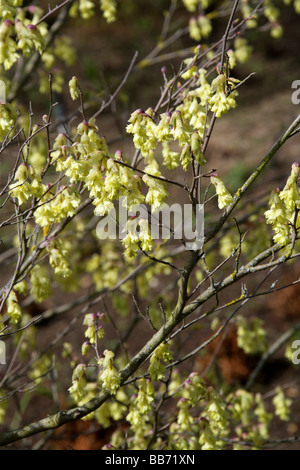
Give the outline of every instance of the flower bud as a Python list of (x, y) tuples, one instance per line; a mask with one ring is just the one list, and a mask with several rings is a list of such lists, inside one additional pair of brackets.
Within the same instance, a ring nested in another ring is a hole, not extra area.
[(81, 351), (82, 355), (87, 355), (91, 345), (89, 342), (90, 341), (85, 341), (82, 345)]
[(29, 174), (27, 165), (24, 162), (20, 164), (15, 174), (15, 180), (19, 180), (19, 181), (23, 182), (28, 178)]
[(75, 100), (79, 97), (79, 93), (78, 80), (76, 76), (73, 76), (71, 80), (69, 82), (69, 88), (70, 94), (72, 99)]
[(7, 20), (4, 20), (0, 27), (0, 38), (1, 40), (5, 40), (5, 37), (9, 35), (12, 29), (12, 23), (10, 20), (6, 19)]
[(105, 314), (101, 312), (97, 312), (97, 316), (96, 314), (97, 318), (98, 318), (102, 321), (105, 321), (106, 320), (106, 316)]
[(119, 160), (123, 160), (123, 155), (121, 150), (117, 150), (115, 153), (115, 158)]
[(37, 29), (37, 27), (36, 26), (32, 24), (29, 24), (25, 27), (31, 31), (36, 31)]

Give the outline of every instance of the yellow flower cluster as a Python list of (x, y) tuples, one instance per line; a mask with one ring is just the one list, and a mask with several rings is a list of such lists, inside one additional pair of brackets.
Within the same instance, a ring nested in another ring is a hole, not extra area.
[(14, 127), (16, 119), (16, 113), (13, 105), (6, 103), (8, 104), (1, 104), (0, 123), (0, 141), (2, 141), (7, 137), (9, 137)]
[(206, 38), (211, 34), (212, 30), (212, 26), (211, 21), (208, 16), (202, 15), (197, 16), (199, 17), (192, 17), (189, 22), (189, 31), (190, 37), (196, 41), (199, 41)]
[(159, 380), (163, 379), (166, 371), (166, 364), (170, 363), (172, 359), (172, 353), (170, 349), (170, 345), (166, 343), (161, 343), (154, 351), (150, 359), (150, 365), (148, 370), (150, 374), (152, 380)]
[[(79, 15), (83, 18), (81, 19), (87, 20), (91, 18), (95, 13), (95, 2), (90, 0), (76, 0), (72, 5), (70, 9), (70, 16), (75, 17)], [(102, 12), (104, 17), (108, 23), (115, 21), (116, 17), (116, 0), (100, 0), (100, 8)]]
[(223, 182), (220, 177), (216, 174), (214, 174), (210, 177), (211, 183), (215, 186), (217, 197), (218, 195), (218, 207), (221, 209), (225, 208), (233, 202), (233, 198), (229, 192), (226, 188)]
[(255, 317), (248, 320), (242, 316), (239, 316), (236, 321), (237, 325), (237, 342), (239, 347), (244, 350), (246, 354), (258, 354), (265, 351), (268, 345), (266, 335), (266, 331), (263, 326), (263, 321), (260, 319)]
[(1, 16), (4, 20), (0, 27), (0, 65), (2, 64), (5, 70), (10, 69), (18, 59), (21, 52), (25, 57), (29, 57), (35, 49), (41, 54), (43, 53), (45, 38), (48, 31), (46, 23), (42, 22), (37, 26), (34, 24), (41, 18), (43, 11), (40, 7), (30, 6), (26, 8), (17, 8), (23, 3), (16, 1), (4, 1), (1, 2), (0, 12)]
[(105, 18), (108, 23), (112, 22), (116, 20), (116, 0), (100, 0), (100, 7), (103, 13), (103, 17)]
[(99, 374), (99, 379), (104, 389), (108, 389), (113, 396), (117, 391), (120, 385), (120, 378), (119, 374), (117, 370), (113, 364), (114, 353), (108, 350), (104, 350), (104, 358), (100, 361), (103, 369)]
[(85, 336), (87, 339), (89, 344), (94, 344), (96, 343), (96, 339), (102, 339), (104, 335), (104, 331), (102, 326), (98, 325), (98, 319), (101, 318), (101, 314), (87, 313), (84, 318), (83, 325), (87, 326), (87, 328), (85, 332)]
[(266, 223), (272, 225), (272, 228), (275, 233), (273, 237), (274, 242), (283, 245), (285, 245), (289, 243), (291, 239), (291, 234), (293, 229), (298, 230), (300, 222), (298, 212), (297, 212), (300, 207), (300, 192), (298, 184), (298, 180), (300, 172), (300, 167), (298, 162), (293, 163), (291, 173), (283, 190), (276, 189), (271, 195), (269, 202), (270, 209), (265, 212)]
[(129, 412), (126, 417), (126, 421), (130, 422), (130, 427), (134, 434), (134, 446), (137, 450), (144, 447), (146, 442), (145, 438), (147, 434), (150, 430), (151, 423), (150, 419), (152, 408), (152, 403), (154, 399), (155, 395), (153, 384), (150, 380), (141, 379), (138, 384), (138, 393), (132, 397), (132, 401), (129, 408)]
[(20, 305), (19, 305), (17, 296), (14, 290), (11, 290), (6, 301), (7, 311), (7, 316), (9, 317), (9, 321), (13, 323), (17, 323), (21, 319), (22, 313)]
[(42, 198), (47, 191), (47, 186), (41, 183), (40, 177), (36, 175), (36, 174), (32, 166), (27, 164), (24, 162), (19, 165), (16, 171), (14, 179), (14, 183), (10, 184), (10, 196), (17, 199), (19, 206), (25, 203), (30, 197)]
[(42, 302), (50, 296), (51, 292), (51, 284), (47, 268), (45, 266), (35, 265), (30, 272), (30, 279), (31, 287), (30, 292), (34, 299), (38, 302)]

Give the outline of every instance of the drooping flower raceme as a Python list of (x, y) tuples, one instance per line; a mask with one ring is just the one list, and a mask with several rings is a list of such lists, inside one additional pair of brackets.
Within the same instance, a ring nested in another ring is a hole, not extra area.
[(106, 19), (108, 23), (115, 21), (116, 17), (116, 1), (114, 0), (100, 0), (100, 6), (103, 13), (104, 18)]
[(31, 287), (30, 292), (34, 299), (38, 302), (42, 302), (50, 296), (51, 292), (51, 280), (50, 280), (47, 268), (45, 266), (35, 265), (30, 272), (30, 279)]
[(78, 364), (76, 368), (74, 370), (72, 376), (72, 386), (68, 389), (70, 393), (73, 397), (76, 402), (79, 402), (86, 394), (87, 383), (85, 369), (85, 365), (83, 364)]
[(0, 64), (3, 64), (5, 70), (10, 69), (13, 65), (19, 58), (19, 54), (17, 51), (17, 45), (15, 41), (12, 37), (14, 31), (13, 22), (9, 19), (5, 19), (0, 27)]
[(139, 109), (133, 112), (128, 122), (129, 123), (126, 128), (126, 132), (133, 134), (133, 142), (136, 148), (140, 150), (143, 156), (146, 157), (152, 150), (156, 149), (157, 145), (157, 127), (153, 119), (153, 110), (150, 108), (145, 111)]
[(270, 209), (265, 212), (266, 223), (271, 225), (274, 232), (273, 241), (282, 245), (288, 244), (291, 240), (292, 230), (298, 230), (299, 226), (299, 218), (298, 211), (300, 207), (300, 192), (298, 184), (298, 180), (300, 172), (300, 168), (299, 163), (295, 162), (292, 166), (290, 175), (282, 191), (278, 188), (273, 191), (270, 197), (269, 204)]
[(163, 379), (165, 374), (166, 368), (165, 364), (168, 364), (172, 359), (172, 354), (169, 345), (166, 343), (161, 343), (154, 351), (150, 359), (150, 365), (148, 370), (150, 374), (152, 380), (159, 380)]
[(237, 94), (237, 90), (225, 90), (229, 82), (224, 74), (220, 74), (213, 80), (211, 85), (212, 95), (209, 100), (209, 104), (210, 108), (216, 115), (216, 117), (219, 117), (230, 109), (236, 107), (235, 97)]
[(99, 379), (102, 384), (103, 388), (109, 390), (111, 394), (115, 395), (120, 385), (120, 378), (119, 374), (117, 370), (113, 364), (114, 352), (107, 350), (104, 352), (104, 358), (101, 362), (102, 368), (103, 366), (103, 371), (99, 375)]
[(276, 189), (271, 195), (269, 202), (270, 209), (265, 212), (266, 223), (272, 225), (272, 228), (275, 233), (273, 237), (274, 242), (284, 245), (288, 243), (290, 238), (288, 221), (286, 207), (283, 201), (279, 196), (280, 190)]
[(69, 89), (71, 97), (74, 100), (76, 100), (79, 96), (78, 80), (77, 77), (73, 76), (71, 80), (69, 82)]
[(280, 419), (284, 421), (288, 421), (290, 417), (292, 400), (286, 397), (281, 387), (279, 386), (277, 387), (276, 388), (276, 394), (273, 399), (272, 402), (275, 408), (275, 413)]
[(6, 299), (7, 313), (8, 318), (9, 316), (9, 321), (13, 323), (19, 323), (17, 322), (21, 319), (22, 313), (21, 308), (19, 304), (18, 299), (15, 292), (12, 290), (9, 294), (7, 300)]
[(221, 210), (222, 209), (229, 205), (233, 202), (233, 198), (229, 192), (226, 188), (223, 182), (220, 177), (216, 174), (213, 174), (210, 178), (211, 182), (215, 187), (218, 198), (218, 206)]

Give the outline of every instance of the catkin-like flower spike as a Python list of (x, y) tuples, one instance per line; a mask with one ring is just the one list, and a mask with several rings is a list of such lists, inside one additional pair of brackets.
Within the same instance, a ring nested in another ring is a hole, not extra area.
[(233, 198), (229, 192), (226, 188), (223, 182), (219, 176), (215, 173), (211, 175), (210, 180), (211, 182), (215, 187), (218, 198), (218, 206), (221, 210), (222, 209), (226, 207), (233, 202)]
[(197, 20), (199, 27), (201, 38), (206, 38), (211, 34), (212, 30), (212, 26), (211, 21), (208, 16), (204, 15), (199, 15), (197, 19)]
[(209, 100), (209, 105), (212, 112), (214, 112), (217, 118), (228, 111), (230, 109), (235, 107), (236, 103), (234, 98), (237, 94), (237, 91), (233, 91), (229, 94), (227, 94), (226, 89), (227, 79), (224, 74), (219, 74), (213, 81), (211, 85), (211, 89), (213, 94)]
[(85, 20), (90, 19), (94, 14), (95, 4), (90, 0), (79, 0), (79, 6), (78, 6), (81, 17)]
[(69, 88), (70, 94), (72, 99), (75, 100), (78, 98), (80, 93), (79, 92), (78, 81), (77, 77), (73, 76), (71, 80), (69, 82)]
[(29, 173), (28, 167), (25, 163), (21, 163), (18, 168), (15, 174), (15, 182), (9, 186), (10, 191), (9, 192), (10, 196), (17, 199), (19, 207), (20, 206), (25, 203), (32, 195), (30, 182), (28, 181)]
[(284, 245), (288, 243), (290, 238), (289, 235), (289, 230), (286, 206), (280, 197), (280, 190), (276, 189), (271, 195), (270, 199), (269, 204), (270, 209), (265, 212), (266, 223), (271, 224), (275, 234), (273, 238), (274, 242)]
[(6, 299), (7, 313), (8, 318), (9, 316), (9, 321), (12, 323), (19, 323), (17, 322), (21, 319), (22, 313), (21, 308), (18, 302), (18, 299), (15, 292), (12, 290), (8, 296), (7, 301)]
[(141, 218), (139, 221), (139, 225), (140, 229), (139, 234), (139, 242), (141, 243), (141, 247), (143, 251), (151, 251), (153, 247), (153, 242), (150, 231), (148, 223), (146, 219)]
[(24, 56), (29, 57), (33, 49), (36, 49), (42, 55), (44, 44), (44, 40), (39, 30), (35, 25), (31, 24), (25, 25), (21, 20), (17, 19), (15, 21), (15, 30), (17, 38), (17, 47), (22, 50)]
[(38, 302), (42, 302), (48, 298), (51, 294), (51, 285), (48, 270), (45, 266), (36, 265), (30, 272), (30, 282), (31, 284), (30, 293), (34, 299)]
[(207, 102), (210, 98), (212, 93), (211, 86), (207, 80), (206, 78), (207, 70), (202, 68), (198, 70), (199, 77), (197, 83), (199, 85), (196, 89), (191, 91), (189, 95), (194, 96), (199, 97), (201, 106), (206, 107)]
[(190, 12), (194, 12), (195, 11), (198, 4), (199, 4), (199, 0), (182, 0), (184, 5), (185, 5), (186, 9)]
[(163, 150), (162, 148), (163, 164), (169, 169), (174, 169), (178, 167), (180, 160), (180, 155), (179, 153), (175, 151), (171, 151), (170, 147), (169, 142), (165, 141), (162, 144)]
[(17, 170), (15, 174), (15, 180), (21, 183), (22, 182), (24, 182), (29, 176), (29, 172), (28, 167), (26, 163), (21, 163), (17, 169)]
[(180, 159), (182, 166), (185, 171), (187, 171), (188, 168), (192, 161), (191, 152), (191, 146), (188, 144), (186, 144), (183, 148), (180, 155)]
[(145, 414), (152, 410), (151, 403), (153, 402), (154, 398), (154, 394), (155, 392), (151, 380), (141, 379), (138, 384), (139, 388), (139, 392), (138, 393), (135, 402), (136, 407), (137, 407), (141, 414)]
[(78, 364), (74, 370), (72, 376), (72, 385), (68, 390), (69, 392), (73, 397), (76, 402), (79, 402), (86, 394), (87, 386), (87, 382), (85, 372), (85, 365), (83, 364)]
[(193, 416), (190, 413), (190, 406), (189, 402), (186, 398), (182, 397), (181, 397), (176, 406), (180, 409), (179, 410), (177, 417), (177, 422), (180, 428), (184, 431), (185, 431), (189, 430), (194, 420)]
[(299, 178), (300, 172), (300, 166), (298, 162), (294, 162), (292, 166), (291, 173), (284, 188), (280, 193), (279, 196), (284, 202), (289, 213), (289, 219), (293, 222), (292, 218), (296, 209), (300, 208), (300, 195), (299, 188), (297, 184)]
[(133, 142), (136, 148), (139, 149), (144, 157), (148, 157), (146, 156), (157, 147), (157, 127), (153, 119), (153, 112), (152, 108), (148, 108), (145, 113), (141, 108), (132, 113), (130, 118), (128, 121), (129, 123), (126, 127), (126, 131), (133, 134)]
[(18, 59), (20, 54), (17, 52), (17, 45), (15, 41), (12, 37), (14, 31), (13, 22), (9, 19), (5, 19), (1, 24), (0, 29), (0, 64), (3, 64), (5, 70), (9, 70)]
[(281, 387), (279, 386), (277, 387), (276, 388), (276, 394), (272, 401), (273, 404), (275, 408), (275, 414), (283, 421), (287, 421), (290, 419), (292, 400), (286, 397)]
[(107, 350), (104, 353), (104, 359), (100, 362), (102, 362), (103, 371), (99, 375), (99, 379), (102, 384), (103, 388), (109, 390), (111, 394), (115, 395), (120, 385), (120, 378), (119, 374), (117, 370), (113, 364), (114, 352)]
[(202, 166), (204, 166), (206, 162), (205, 158), (202, 152), (202, 140), (200, 136), (198, 131), (194, 131), (191, 137), (191, 151), (196, 161)]
[(176, 110), (172, 115), (170, 123), (173, 125), (172, 133), (175, 140), (178, 140), (179, 146), (183, 147), (187, 144), (190, 144), (190, 139), (191, 129), (188, 125), (183, 119), (182, 114), (180, 111)]
[(152, 380), (162, 380), (165, 374), (166, 368), (165, 364), (171, 362), (172, 358), (172, 354), (168, 344), (166, 343), (161, 343), (154, 351), (150, 359), (149, 372)]
[(156, 128), (156, 135), (159, 142), (162, 142), (171, 140), (172, 136), (170, 130), (170, 125), (171, 113), (167, 112), (160, 115), (160, 121)]
[(114, 22), (116, 19), (116, 1), (114, 0), (100, 0), (100, 6), (104, 17), (108, 23)]
[(197, 71), (197, 67), (194, 62), (195, 62), (194, 58), (188, 58), (183, 61), (186, 66), (188, 67), (186, 71), (180, 75), (184, 80), (186, 80), (196, 75)]
[(234, 51), (236, 59), (239, 63), (244, 63), (248, 61), (251, 55), (252, 51), (252, 47), (248, 45), (247, 39), (241, 37), (237, 37), (234, 42)]

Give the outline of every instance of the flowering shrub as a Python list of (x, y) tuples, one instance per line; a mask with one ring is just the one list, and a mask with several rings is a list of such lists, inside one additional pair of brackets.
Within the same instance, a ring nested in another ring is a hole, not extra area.
[[(243, 315), (242, 307), (256, 297), (277, 291), (276, 281), (265, 291), (260, 288), (277, 267), (297, 261), (300, 217), (299, 163), (293, 163), (288, 177), (259, 203), (246, 196), (281, 147), (299, 132), (300, 117), (295, 119), (238, 189), (225, 184), (225, 165), (212, 169), (207, 150), (217, 122), (239, 105), (239, 97), (249, 76), (242, 78), (239, 65), (250, 62), (255, 45), (248, 38), (247, 31), (266, 32), (274, 39), (281, 37), (280, 5), (270, 0), (223, 0), (216, 8), (211, 0), (166, 0), (162, 32), (153, 52), (138, 62), (136, 53), (114, 91), (96, 93), (92, 100), (82, 84), (85, 77), (71, 73), (79, 58), (65, 24), (72, 24), (79, 31), (80, 25), (96, 18), (113, 34), (119, 15), (129, 21), (130, 2), (78, 0), (62, 2), (48, 11), (20, 0), (0, 1), (0, 78), (7, 88), (6, 104), (0, 104), (0, 155), (2, 167), (0, 192), (1, 230), (0, 340), (6, 343), (7, 365), (1, 365), (0, 391), (1, 446), (51, 430), (78, 419), (93, 420), (106, 429), (112, 423), (126, 423), (126, 430), (118, 425), (103, 449), (134, 449), (203, 450), (263, 448), (272, 442), (272, 425), (276, 420), (289, 421), (293, 403), (279, 384), (266, 396), (254, 386), (266, 361), (300, 329), (299, 322), (270, 345), (267, 324), (250, 309), (250, 315)], [(181, 205), (188, 201), (197, 216), (197, 205), (204, 205), (204, 235), (201, 246), (191, 250), (185, 236), (156, 239), (147, 217), (137, 217), (136, 207), (142, 204), (158, 216), (163, 207), (174, 200)], [(226, 332), (229, 324), (235, 326), (237, 343), (241, 353), (258, 360), (245, 384), (230, 384), (213, 373), (217, 356), (204, 371), (200, 360), (208, 345)], [(124, 106), (126, 86), (140, 71), (153, 66), (153, 89), (160, 89), (156, 103), (148, 102), (142, 110), (127, 102), (125, 122), (118, 107)], [(129, 214), (127, 221), (114, 220), (123, 230), (120, 239), (98, 236), (97, 223), (110, 215), (121, 198)], [(42, 396), (46, 389), (53, 405), (33, 422), (24, 422), (33, 395)], [(103, 112), (110, 108), (121, 129), (117, 145), (102, 133)], [(40, 115), (29, 104), (31, 95), (37, 92), (50, 102)], [(45, 342), (41, 344), (40, 328), (55, 320), (64, 320)], [(163, 52), (180, 38), (188, 43), (188, 49)], [(55, 111), (67, 102), (71, 115), (62, 120)], [(10, 429), (8, 416), (22, 409), (17, 425)], [(246, 221), (253, 229), (248, 234), (240, 228)], [(158, 74), (154, 66), (159, 60), (165, 63)], [(178, 26), (177, 11), (185, 23)], [(215, 25), (216, 18), (222, 25), (222, 32)], [(295, 14), (299, 13), (299, 2), (295, 1)]]

